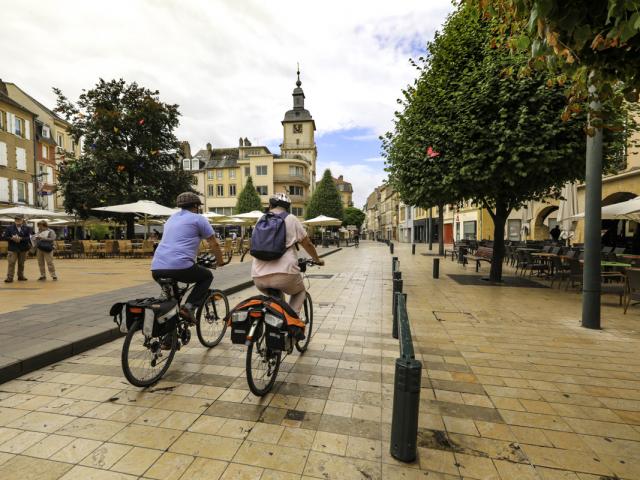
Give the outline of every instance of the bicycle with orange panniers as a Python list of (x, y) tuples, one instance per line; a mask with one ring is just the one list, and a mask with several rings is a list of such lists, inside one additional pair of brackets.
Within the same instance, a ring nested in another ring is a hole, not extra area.
[[(299, 316), (296, 314), (285, 301), (281, 290), (269, 289), (269, 295), (256, 295), (241, 302), (230, 312), (229, 322), (232, 343), (247, 345), (246, 368), (247, 381), (251, 392), (258, 396), (264, 396), (270, 391), (275, 383), (283, 355), (292, 354), (294, 346), (301, 353), (305, 353), (311, 338), (313, 326), (313, 310), (311, 297), (307, 290), (305, 300)], [(316, 264), (310, 259), (299, 259), (298, 264), (302, 273), (306, 272), (306, 267)]]

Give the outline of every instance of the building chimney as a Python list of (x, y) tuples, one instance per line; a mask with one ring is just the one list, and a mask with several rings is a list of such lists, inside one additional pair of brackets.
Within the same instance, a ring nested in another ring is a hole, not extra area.
[(184, 158), (192, 158), (192, 156), (189, 142), (187, 141), (183, 141), (181, 145)]
[(340, 175), (338, 179), (340, 180), (338, 181), (343, 181), (343, 175)]
[(243, 139), (241, 136), (239, 139), (239, 147), (243, 147), (244, 145)]
[(245, 137), (244, 141), (244, 145), (247, 146), (251, 146), (251, 142), (248, 140), (249, 139)]
[(5, 84), (0, 77), (0, 93), (4, 93), (3, 94), (8, 96), (8, 92)]
[(212, 145), (211, 143), (207, 143), (206, 146), (207, 151), (210, 153), (212, 152)]

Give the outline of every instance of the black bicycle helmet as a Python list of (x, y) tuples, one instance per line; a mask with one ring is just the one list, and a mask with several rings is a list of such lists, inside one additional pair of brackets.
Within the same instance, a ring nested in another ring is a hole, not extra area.
[(286, 193), (277, 193), (271, 196), (269, 200), (269, 204), (271, 208), (277, 207), (281, 207), (289, 211), (291, 203), (290, 199)]

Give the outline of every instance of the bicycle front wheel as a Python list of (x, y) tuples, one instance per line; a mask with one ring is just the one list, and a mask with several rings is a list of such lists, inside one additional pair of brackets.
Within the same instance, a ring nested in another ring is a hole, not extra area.
[(146, 338), (142, 329), (142, 321), (136, 321), (128, 332), (124, 341), (121, 359), (123, 372), (127, 380), (133, 385), (139, 387), (146, 387), (154, 384), (165, 374), (173, 359), (177, 348), (177, 332), (175, 328), (169, 333), (161, 337)]
[(276, 380), (281, 360), (281, 352), (276, 352), (267, 348), (265, 342), (265, 335), (263, 331), (259, 338), (250, 343), (247, 350), (246, 365), (246, 373), (248, 385), (252, 393), (257, 396), (264, 396), (271, 390)]
[(313, 311), (312, 300), (310, 295), (307, 291), (303, 307), (300, 313), (301, 320), (302, 320), (306, 323), (305, 332), (305, 340), (297, 340), (295, 345), (297, 350), (301, 353), (306, 351), (311, 338), (312, 333), (313, 329)]
[(198, 309), (197, 314), (196, 332), (199, 340), (202, 345), (210, 348), (215, 346), (221, 341), (225, 334), (227, 327), (226, 319), (229, 311), (229, 303), (225, 294), (220, 290), (215, 289), (210, 291), (208, 297), (202, 306)]

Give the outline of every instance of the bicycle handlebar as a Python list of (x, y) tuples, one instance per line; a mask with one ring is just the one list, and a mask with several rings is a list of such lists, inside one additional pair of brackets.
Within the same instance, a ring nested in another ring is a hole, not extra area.
[[(197, 256), (196, 261), (197, 264), (206, 268), (214, 269), (218, 266), (218, 262), (215, 256), (210, 254), (203, 254)], [(230, 257), (227, 261), (222, 263), (223, 266), (229, 264), (232, 258)]]

